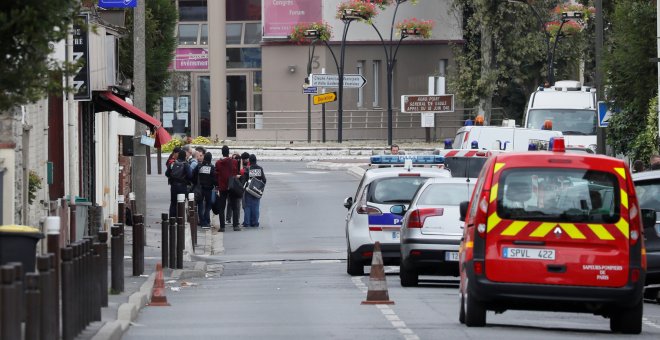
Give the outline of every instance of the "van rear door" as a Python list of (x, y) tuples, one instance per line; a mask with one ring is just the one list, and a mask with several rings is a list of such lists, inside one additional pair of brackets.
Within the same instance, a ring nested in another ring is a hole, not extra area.
[[(557, 167), (510, 167), (511, 163), (496, 167), (488, 211), (485, 274), (491, 281), (540, 284), (621, 287), (627, 283), (630, 263), (628, 235), (629, 229), (627, 182), (624, 178), (626, 171), (622, 166), (618, 172), (604, 164), (598, 165), (598, 170), (579, 162), (567, 161)], [(520, 164), (552, 164), (552, 156), (542, 160), (524, 158)]]

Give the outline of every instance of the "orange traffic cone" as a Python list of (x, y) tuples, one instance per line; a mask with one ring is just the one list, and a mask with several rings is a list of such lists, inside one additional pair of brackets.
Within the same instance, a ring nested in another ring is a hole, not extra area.
[(152, 293), (151, 301), (149, 305), (152, 306), (171, 306), (167, 301), (165, 294), (165, 288), (161, 262), (156, 264), (156, 277), (153, 288)]
[(374, 248), (368, 286), (367, 299), (361, 303), (364, 304), (394, 304), (394, 302), (389, 300), (389, 296), (387, 286), (380, 243), (376, 241)]

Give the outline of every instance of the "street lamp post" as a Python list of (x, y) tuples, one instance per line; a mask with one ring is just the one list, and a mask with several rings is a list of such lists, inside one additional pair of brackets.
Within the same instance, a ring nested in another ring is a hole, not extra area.
[(341, 16), (341, 20), (344, 24), (340, 50), (340, 60), (338, 70), (338, 98), (337, 121), (337, 131), (338, 143), (342, 143), (343, 117), (343, 88), (345, 52), (345, 48), (347, 35), (350, 24), (355, 20), (361, 18), (359, 13), (357, 13), (351, 10), (344, 10)]

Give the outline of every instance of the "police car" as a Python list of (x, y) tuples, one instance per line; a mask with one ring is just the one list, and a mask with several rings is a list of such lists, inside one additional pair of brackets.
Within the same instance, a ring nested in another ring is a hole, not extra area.
[(393, 213), (389, 210), (395, 205), (408, 205), (417, 191), (428, 178), (442, 177), (447, 178), (451, 177), (449, 171), (442, 169), (443, 157), (435, 155), (409, 155), (403, 156), (393, 155), (371, 156), (371, 163), (375, 168), (368, 169), (364, 174), (354, 196), (345, 199), (344, 204), (348, 211), (346, 219), (347, 259), (347, 273), (351, 275), (364, 275), (364, 265), (370, 265), (373, 253), (373, 247), (376, 241), (380, 241), (384, 264), (398, 264), (400, 256), (400, 231), (402, 215)]
[(461, 203), (461, 218), (465, 221), (463, 239), (459, 252), (460, 284), (460, 302), (459, 321), (471, 327), (485, 326), (487, 309), (500, 313), (510, 309), (591, 313), (609, 318), (611, 331), (633, 334), (641, 333), (643, 309), (642, 297), (646, 272), (646, 261), (642, 217), (649, 214), (641, 211), (629, 169), (622, 160), (603, 156), (565, 153), (563, 137), (551, 141), (550, 151), (499, 154), (488, 159), (478, 179), (470, 202)]

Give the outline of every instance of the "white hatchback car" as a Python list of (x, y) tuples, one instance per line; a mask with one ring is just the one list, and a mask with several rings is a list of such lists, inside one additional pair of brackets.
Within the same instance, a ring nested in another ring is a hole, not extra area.
[[(443, 163), (443, 156), (422, 156), (426, 163), (437, 165), (433, 168), (409, 166), (369, 169), (364, 173), (354, 197), (345, 198), (344, 205), (348, 210), (346, 219), (347, 257), (347, 273), (351, 275), (364, 275), (364, 265), (371, 265), (374, 243), (380, 241), (384, 264), (399, 264), (400, 250), (400, 227), (403, 216), (399, 214), (394, 214), (389, 211), (393, 205), (409, 204), (414, 195), (427, 179), (439, 177), (451, 178), (450, 172), (436, 166)], [(402, 164), (404, 159), (414, 159), (421, 156), (390, 156), (400, 158)], [(386, 164), (395, 164), (388, 160)]]
[(415, 195), (407, 209), (404, 204), (392, 207), (391, 212), (396, 213), (405, 213), (401, 229), (400, 266), (400, 277), (402, 286), (414, 286), (418, 284), (419, 275), (445, 275), (458, 276), (458, 250), (463, 231), (459, 207), (461, 202), (468, 201), (474, 188), (475, 179), (461, 178), (432, 178), (422, 185)]

